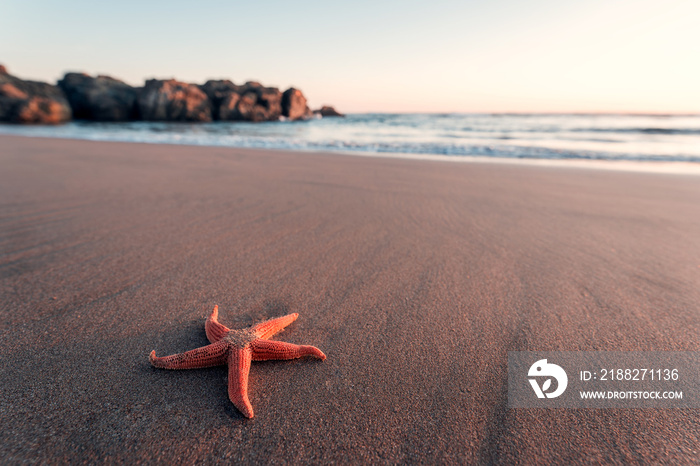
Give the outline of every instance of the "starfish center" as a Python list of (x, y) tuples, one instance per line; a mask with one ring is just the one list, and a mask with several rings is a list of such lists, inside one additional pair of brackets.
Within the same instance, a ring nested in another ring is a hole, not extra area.
[(232, 329), (222, 339), (240, 348), (244, 348), (257, 338), (254, 332), (250, 329)]

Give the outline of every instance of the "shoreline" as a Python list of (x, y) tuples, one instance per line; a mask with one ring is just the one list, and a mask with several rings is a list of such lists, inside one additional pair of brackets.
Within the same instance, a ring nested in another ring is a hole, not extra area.
[[(437, 161), (331, 156), (316, 153), (0, 136), (0, 378), (1, 457), (9, 462), (167, 462), (416, 463), (581, 464), (586, 462), (695, 464), (700, 436), (700, 411), (689, 409), (508, 409), (506, 356), (512, 351), (700, 351), (700, 242), (700, 186), (695, 178), (672, 175), (495, 164), (447, 164)], [(148, 353), (174, 354), (207, 344), (203, 321), (217, 304), (221, 323), (233, 329), (296, 311), (300, 318), (274, 339), (319, 347), (329, 359), (253, 362), (248, 393), (257, 416), (247, 421), (228, 401), (226, 367), (166, 372), (149, 366)]]
[[(524, 166), (554, 167), (599, 170), (619, 172), (651, 173), (696, 176), (700, 175), (700, 163), (676, 161), (643, 161), (572, 159), (556, 159), (525, 157), (521, 158), (497, 156), (463, 155), (445, 155), (426, 153), (374, 152), (343, 150), (337, 150), (305, 148), (301, 149), (290, 147), (279, 148), (275, 147), (254, 147), (244, 146), (200, 144), (184, 142), (129, 140), (108, 137), (104, 138), (84, 138), (72, 136), (48, 135), (37, 134), (3, 133), (0, 128), (0, 137), (13, 137), (55, 139), (74, 141), (106, 142), (178, 146), (210, 148), (226, 148), (258, 151), (286, 151), (298, 153), (311, 153), (331, 155), (345, 155), (359, 157), (365, 157), (412, 160), (425, 160), (456, 163), (488, 163)], [(28, 126), (16, 126), (29, 132), (44, 127)]]

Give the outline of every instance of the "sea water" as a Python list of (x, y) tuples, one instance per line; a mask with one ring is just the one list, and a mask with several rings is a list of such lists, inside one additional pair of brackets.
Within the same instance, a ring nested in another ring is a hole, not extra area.
[(191, 123), (142, 122), (116, 123), (74, 122), (57, 126), (30, 126), (0, 125), (0, 134), (17, 134), (35, 137), (52, 137), (91, 140), (295, 150), (457, 160), (531, 161), (539, 163), (556, 161), (560, 164), (587, 161), (625, 163), (626, 166), (643, 165), (647, 167), (677, 165), (683, 171), (700, 171), (700, 115), (525, 114), (351, 114), (343, 118), (327, 118), (293, 122), (287, 121), (257, 123), (235, 122)]

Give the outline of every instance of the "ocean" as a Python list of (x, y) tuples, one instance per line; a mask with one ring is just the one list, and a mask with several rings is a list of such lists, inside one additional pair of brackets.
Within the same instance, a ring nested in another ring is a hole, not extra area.
[(301, 122), (286, 121), (258, 123), (233, 122), (193, 123), (136, 122), (118, 123), (73, 122), (58, 126), (28, 126), (0, 125), (0, 134), (92, 140), (296, 150), (416, 158), (431, 158), (466, 161), (473, 160), (515, 161), (565, 165), (588, 165), (633, 168), (637, 166), (653, 171), (700, 172), (700, 115), (528, 114), (351, 114), (343, 118), (327, 118)]

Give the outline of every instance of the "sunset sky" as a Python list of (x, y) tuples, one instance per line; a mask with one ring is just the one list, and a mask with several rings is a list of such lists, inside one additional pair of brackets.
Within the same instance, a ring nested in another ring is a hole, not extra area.
[(313, 108), (329, 103), (346, 112), (602, 112), (700, 113), (700, 0), (604, 0), (380, 1), (325, 2), (321, 1), (197, 2), (169, 1), (124, 1), (119, 3), (86, 1), (40, 2), (0, 1), (0, 62), (18, 77), (55, 82), (66, 71), (108, 74), (136, 85), (153, 76), (201, 83), (210, 78), (229, 78), (238, 83), (253, 79), (282, 88), (294, 86), (303, 90)]

